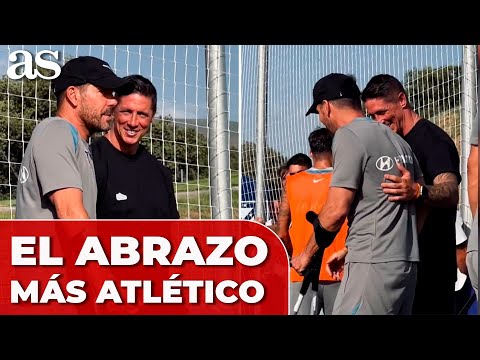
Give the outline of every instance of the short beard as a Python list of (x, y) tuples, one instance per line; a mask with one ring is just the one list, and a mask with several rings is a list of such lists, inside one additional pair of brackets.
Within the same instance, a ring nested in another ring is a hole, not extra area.
[(113, 120), (113, 113), (109, 115), (111, 117), (110, 121), (104, 124), (102, 122), (102, 116), (107, 114), (106, 113), (98, 114), (91, 110), (91, 108), (83, 107), (80, 112), (80, 118), (84, 121), (85, 125), (89, 132), (89, 135), (92, 135), (93, 133), (106, 131), (110, 128), (111, 120)]

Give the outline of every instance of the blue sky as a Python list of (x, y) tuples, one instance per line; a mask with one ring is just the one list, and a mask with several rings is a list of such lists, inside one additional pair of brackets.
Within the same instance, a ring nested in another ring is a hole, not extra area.
[[(59, 65), (63, 65), (65, 57), (74, 57), (84, 55), (92, 55), (103, 59), (109, 63), (118, 76), (124, 76), (137, 73), (149, 78), (156, 86), (159, 100), (158, 107), (159, 115), (171, 115), (177, 119), (207, 119), (206, 95), (205, 57), (203, 45), (43, 45), (0, 45), (0, 75), (6, 74), (9, 65), (8, 54), (16, 50), (28, 50), (33, 56), (41, 50), (60, 51)], [(239, 81), (239, 57), (238, 46), (225, 45), (225, 58), (227, 74), (227, 91), (230, 91), (229, 105), (230, 121), (238, 121), (239, 113), (238, 107)]]

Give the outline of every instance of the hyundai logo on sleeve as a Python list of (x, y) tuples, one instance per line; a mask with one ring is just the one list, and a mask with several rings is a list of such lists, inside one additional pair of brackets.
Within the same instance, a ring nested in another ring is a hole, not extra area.
[(376, 162), (376, 167), (381, 171), (387, 171), (393, 168), (394, 164), (394, 163), (393, 159), (388, 156), (381, 156)]

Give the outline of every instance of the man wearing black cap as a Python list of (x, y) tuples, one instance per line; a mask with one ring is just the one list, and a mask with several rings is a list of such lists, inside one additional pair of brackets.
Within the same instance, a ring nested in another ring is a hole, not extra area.
[(82, 56), (69, 61), (64, 65), (58, 78), (54, 80), (54, 91), (57, 98), (57, 116), (42, 120), (34, 130), (24, 155), (18, 177), (16, 205), (16, 219), (81, 219), (96, 218), (96, 207), (97, 189), (93, 164), (87, 141), (94, 132), (107, 130), (113, 118), (113, 110), (117, 102), (112, 92), (127, 85), (127, 81), (116, 76), (107, 62), (91, 56)]
[(411, 314), (416, 280), (416, 267), (419, 260), (417, 236), (417, 222), (414, 202), (390, 202), (380, 187), (384, 173), (400, 174), (394, 163), (399, 162), (409, 170), (416, 181), (423, 183), (422, 173), (413, 152), (406, 142), (389, 129), (364, 116), (361, 105), (360, 91), (353, 76), (334, 73), (319, 79), (313, 90), (314, 101), (306, 115), (318, 112), (320, 120), (334, 135), (332, 150), (334, 168), (327, 200), (314, 224), (316, 230), (301, 254), (292, 260), (292, 266), (300, 273), (304, 272), (320, 244), (331, 242), (348, 215), (349, 231), (346, 241), (346, 247), (327, 259), (328, 271), (334, 275), (345, 271), (334, 306), (333, 314)]

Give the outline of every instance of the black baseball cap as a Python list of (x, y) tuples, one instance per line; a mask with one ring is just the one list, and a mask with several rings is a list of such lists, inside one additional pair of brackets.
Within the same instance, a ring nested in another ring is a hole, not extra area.
[(350, 98), (354, 99), (359, 98), (361, 93), (355, 80), (353, 77), (344, 74), (336, 73), (332, 73), (317, 81), (313, 89), (313, 103), (307, 112), (306, 116), (312, 113), (318, 113), (316, 106), (325, 100), (332, 100), (344, 98)]
[(89, 83), (104, 89), (109, 89), (116, 90), (130, 83), (129, 82), (117, 76), (113, 71), (108, 63), (98, 58), (90, 56), (81, 56), (70, 60), (62, 67), (60, 75), (53, 81), (54, 91), (57, 96), (70, 86), (75, 86)]

